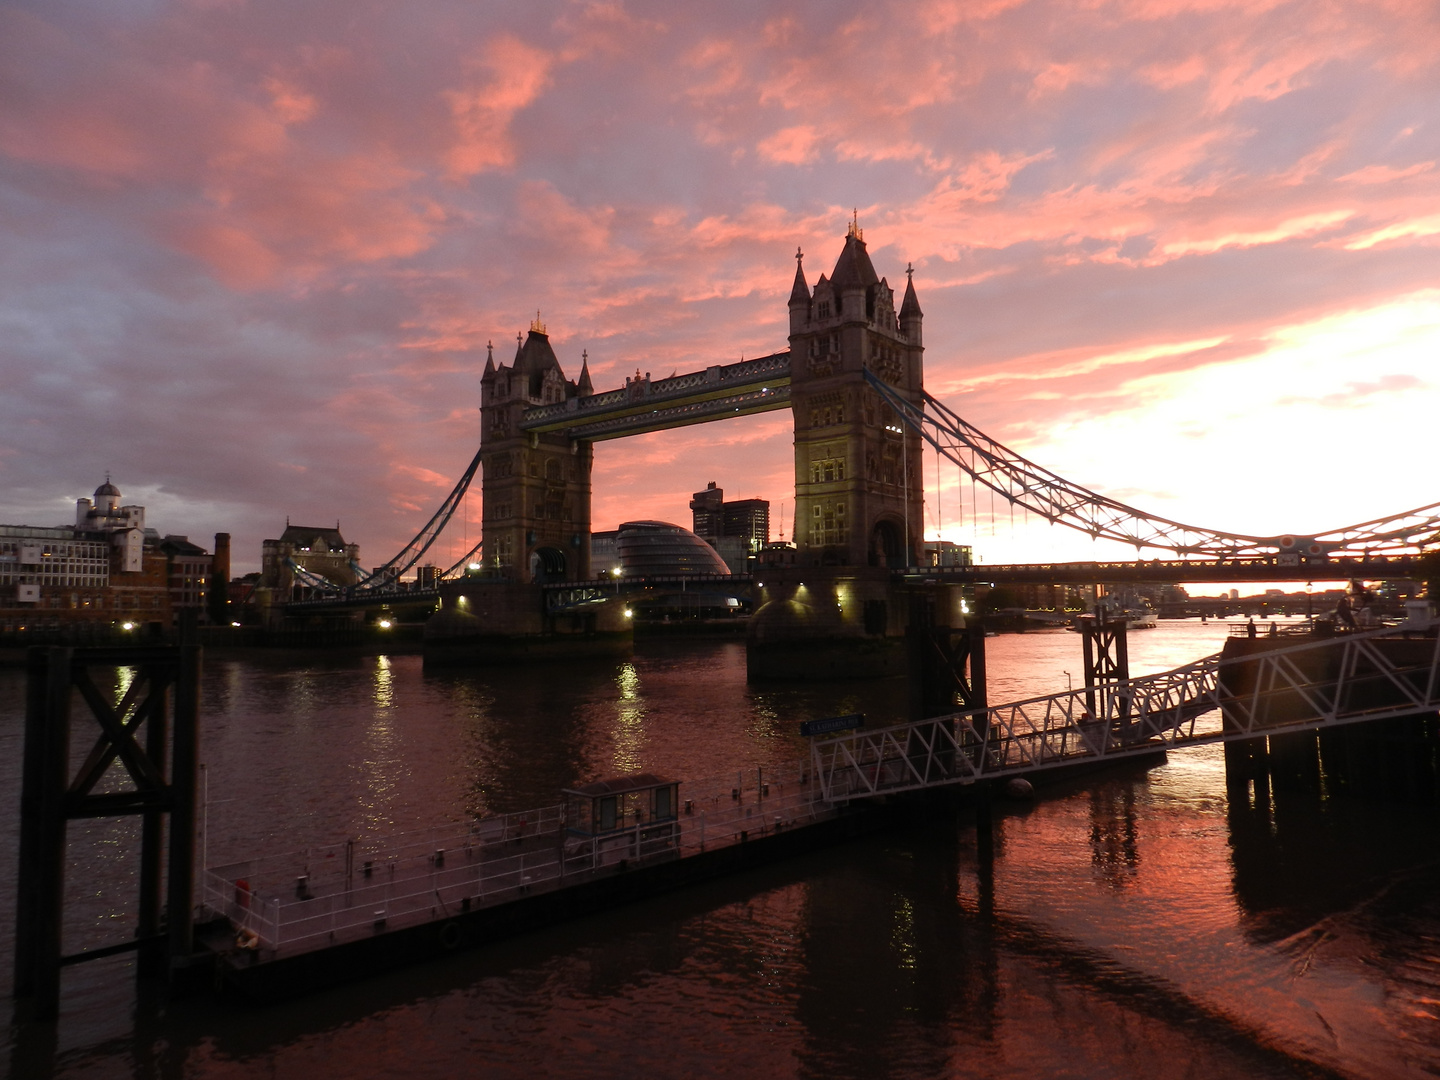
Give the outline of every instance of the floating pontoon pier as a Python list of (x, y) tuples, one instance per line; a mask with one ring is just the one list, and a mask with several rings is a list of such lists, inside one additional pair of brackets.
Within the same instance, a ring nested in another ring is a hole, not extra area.
[(692, 786), (650, 774), (598, 782), (566, 790), (563, 804), (390, 838), (353, 839), (336, 845), (213, 867), (203, 874), (202, 915), (209, 920), (208, 944), (217, 952), (219, 980), (260, 998), (289, 995), (470, 946), (798, 853), (862, 829), (865, 815), (822, 802), (806, 762), (779, 771), (761, 770)]

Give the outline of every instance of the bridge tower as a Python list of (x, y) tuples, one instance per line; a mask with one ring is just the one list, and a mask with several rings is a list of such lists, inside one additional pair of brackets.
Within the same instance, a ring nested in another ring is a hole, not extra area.
[(806, 283), (800, 251), (790, 300), (791, 399), (794, 418), (797, 562), (805, 566), (913, 566), (924, 536), (921, 435), (907, 428), (864, 379), (867, 370), (897, 389), (906, 398), (920, 404), (923, 381), (922, 313), (910, 279), (897, 315), (889, 282), (877, 276), (857, 222), (853, 220), (831, 275), (820, 277), (812, 294)]
[(528, 408), (593, 394), (587, 359), (577, 381), (566, 380), (538, 315), (523, 341), (517, 336), (517, 351), (512, 365), (495, 365), (491, 346), (481, 385), (482, 434), (483, 565), (486, 570), (519, 583), (586, 580), (591, 576), (591, 482), (593, 443), (569, 438), (562, 432), (525, 432), (520, 429), (521, 414)]

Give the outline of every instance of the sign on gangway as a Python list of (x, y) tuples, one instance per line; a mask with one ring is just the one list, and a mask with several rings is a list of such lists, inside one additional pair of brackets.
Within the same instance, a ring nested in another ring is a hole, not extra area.
[(864, 713), (855, 713), (841, 716), (805, 721), (800, 724), (800, 736), (809, 737), (862, 727), (865, 719)]

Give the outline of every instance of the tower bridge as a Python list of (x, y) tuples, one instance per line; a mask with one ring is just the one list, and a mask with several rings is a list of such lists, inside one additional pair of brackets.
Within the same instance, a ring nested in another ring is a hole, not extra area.
[[(1064, 581), (1308, 580), (1346, 576), (1420, 576), (1424, 555), (1440, 545), (1440, 503), (1322, 533), (1267, 536), (1230, 533), (1164, 519), (1073, 483), (993, 440), (924, 390), (923, 314), (910, 267), (901, 297), (872, 264), (859, 224), (852, 221), (832, 270), (809, 285), (799, 250), (790, 297), (788, 350), (655, 380), (638, 371), (619, 388), (596, 393), (585, 354), (577, 379), (567, 379), (538, 315), (507, 365), (489, 352), (481, 380), (480, 449), (442, 506), (408, 546), (360, 584), (289, 610), (373, 602), (395, 593), (400, 577), (423, 557), (449, 522), (477, 472), (482, 477), (482, 539), (440, 576), (436, 591), (458, 634), (459, 603), (482, 587), (490, 590), (486, 619), (515, 633), (599, 633), (606, 618), (600, 604), (564, 604), (555, 597), (589, 595), (594, 445), (600, 441), (788, 408), (794, 424), (795, 550), (753, 582), (756, 615), (751, 624), (752, 671), (758, 654), (781, 675), (799, 666), (823, 676), (894, 669), (894, 657), (871, 668), (853, 657), (885, 655), (903, 634), (916, 596), (939, 624), (959, 617), (959, 587), (967, 580)], [(926, 446), (1014, 507), (1091, 535), (1135, 546), (1137, 561), (916, 570), (924, 520), (923, 450)], [(812, 662), (817, 641), (835, 647), (826, 663)], [(493, 602), (499, 587), (522, 589), (505, 603)]]
[(913, 566), (915, 545), (923, 535), (922, 439), (918, 430), (905, 427), (863, 376), (872, 370), (899, 401), (923, 406), (922, 314), (910, 272), (899, 308), (888, 280), (876, 274), (859, 227), (852, 223), (834, 268), (809, 288), (799, 251), (789, 306), (790, 350), (654, 381), (638, 372), (621, 389), (595, 394), (586, 356), (577, 379), (567, 381), (538, 316), (509, 365), (496, 365), (491, 352), (482, 379), (483, 534), (480, 565), (519, 583), (589, 580), (589, 544), (593, 442), (785, 408), (794, 415), (797, 540), (801, 564), (834, 566)]

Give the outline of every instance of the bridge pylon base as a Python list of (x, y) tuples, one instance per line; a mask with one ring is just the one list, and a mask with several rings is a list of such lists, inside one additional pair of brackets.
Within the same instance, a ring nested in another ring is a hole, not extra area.
[(756, 608), (747, 634), (747, 668), (750, 679), (832, 680), (901, 677), (908, 673), (907, 629), (912, 623), (912, 610), (923, 604), (927, 625), (962, 627), (961, 586), (948, 584), (914, 585), (894, 582), (891, 570), (880, 567), (782, 567), (764, 567), (755, 573)]
[(489, 666), (628, 656), (633, 650), (633, 629), (626, 602), (620, 597), (603, 598), (589, 604), (560, 611), (547, 611), (545, 593), (540, 585), (470, 579), (444, 585), (441, 589), (441, 609), (424, 625), (424, 661), (426, 666)]

